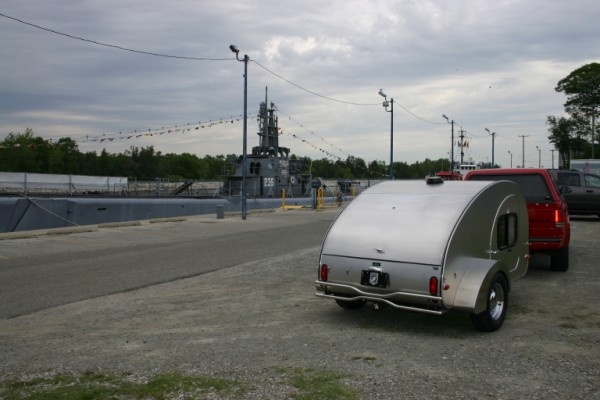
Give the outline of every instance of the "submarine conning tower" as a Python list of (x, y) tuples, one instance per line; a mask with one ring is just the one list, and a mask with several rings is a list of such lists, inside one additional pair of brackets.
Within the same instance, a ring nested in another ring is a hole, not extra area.
[(278, 118), (276, 115), (276, 108), (274, 103), (270, 103), (270, 107), (267, 107), (266, 99), (265, 102), (261, 102), (259, 108), (258, 119), (257, 117), (259, 129), (257, 133), (259, 136), (259, 146), (252, 147), (252, 155), (267, 156), (276, 156), (288, 158), (290, 150), (289, 148), (279, 146), (279, 137)]

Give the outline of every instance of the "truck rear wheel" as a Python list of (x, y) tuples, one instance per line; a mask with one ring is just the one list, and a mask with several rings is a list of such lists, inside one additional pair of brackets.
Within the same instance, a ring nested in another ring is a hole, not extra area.
[(569, 266), (569, 246), (561, 249), (555, 250), (551, 253), (551, 270), (563, 272), (568, 270)]
[(497, 331), (502, 325), (506, 315), (508, 307), (508, 286), (506, 278), (502, 274), (497, 273), (492, 280), (488, 289), (487, 296), (487, 305), (485, 310), (479, 314), (471, 314), (471, 320), (474, 327), (479, 330), (487, 332)]

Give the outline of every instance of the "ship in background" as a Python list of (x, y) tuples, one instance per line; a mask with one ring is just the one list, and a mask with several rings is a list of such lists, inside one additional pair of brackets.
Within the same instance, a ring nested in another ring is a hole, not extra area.
[[(70, 228), (87, 225), (168, 218), (217, 213), (218, 218), (226, 212), (239, 212), (244, 168), (243, 157), (234, 158), (228, 173), (224, 172), (222, 181), (199, 181), (169, 182), (161, 179), (145, 182), (131, 181), (125, 177), (110, 177), (0, 172), (0, 233), (5, 233), (56, 228)], [(251, 209), (274, 209), (281, 206), (283, 196), (288, 199), (288, 205), (316, 207), (316, 188), (323, 188), (324, 197), (335, 201), (339, 206), (341, 193), (350, 194), (359, 183), (346, 180), (328, 181), (312, 177), (310, 165), (290, 158), (290, 149), (279, 145), (280, 131), (274, 103), (268, 105), (266, 93), (265, 101), (260, 104), (258, 116), (258, 130), (259, 142), (246, 157), (247, 207)]]
[(307, 197), (311, 195), (311, 181), (310, 166), (297, 160), (291, 160), (290, 155), (290, 149), (279, 145), (280, 130), (278, 126), (278, 118), (276, 114), (277, 108), (273, 102), (268, 107), (267, 94), (265, 89), (265, 101), (260, 103), (258, 115), (258, 127), (259, 145), (252, 147), (251, 153), (247, 154), (245, 167), (243, 161), (243, 156), (239, 156), (224, 173), (222, 192), (223, 196), (241, 196), (244, 167), (246, 171), (246, 184), (248, 197), (282, 197), (285, 192), (285, 197)]

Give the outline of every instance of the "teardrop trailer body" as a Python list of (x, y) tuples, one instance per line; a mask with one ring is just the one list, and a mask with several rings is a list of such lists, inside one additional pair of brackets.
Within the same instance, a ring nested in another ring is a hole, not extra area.
[(376, 309), (385, 305), (398, 309), (438, 315), (454, 310), (470, 314), (474, 327), (484, 331), (498, 330), (503, 323), (508, 307), (508, 294), (513, 280), (525, 275), (528, 265), (528, 223), (526, 202), (518, 186), (510, 181), (480, 182), (437, 181), (388, 181), (377, 184), (361, 193), (342, 211), (330, 227), (321, 249), (316, 285), (316, 296), (335, 300), (343, 309), (356, 309), (371, 301)]

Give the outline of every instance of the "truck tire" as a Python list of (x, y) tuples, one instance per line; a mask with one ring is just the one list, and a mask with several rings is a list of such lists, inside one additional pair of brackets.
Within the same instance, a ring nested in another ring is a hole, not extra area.
[(569, 266), (569, 248), (568, 246), (562, 249), (554, 250), (551, 254), (551, 270), (555, 271), (564, 272), (568, 270)]
[(476, 329), (487, 332), (497, 331), (503, 324), (508, 308), (508, 284), (504, 275), (498, 272), (493, 278), (487, 290), (487, 303), (486, 308), (481, 314), (471, 314), (470, 316), (473, 325)]
[(358, 309), (362, 307), (366, 304), (366, 301), (364, 300), (347, 301), (339, 300), (335, 299), (336, 303), (342, 308), (348, 310), (354, 310)]

